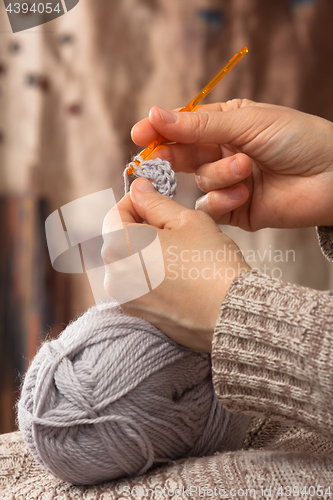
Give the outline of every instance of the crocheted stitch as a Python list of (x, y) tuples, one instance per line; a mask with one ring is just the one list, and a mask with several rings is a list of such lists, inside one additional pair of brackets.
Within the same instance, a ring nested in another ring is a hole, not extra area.
[[(153, 160), (144, 161), (139, 155), (134, 157), (132, 162), (127, 165), (124, 172), (125, 194), (129, 193), (130, 186), (134, 179), (140, 177), (151, 179), (154, 187), (160, 194), (168, 196), (172, 198), (176, 191), (177, 182), (175, 177), (175, 173), (168, 161), (157, 158)], [(127, 171), (129, 167), (133, 167), (135, 173), (128, 175)], [(140, 161), (140, 166), (136, 166), (135, 160)]]

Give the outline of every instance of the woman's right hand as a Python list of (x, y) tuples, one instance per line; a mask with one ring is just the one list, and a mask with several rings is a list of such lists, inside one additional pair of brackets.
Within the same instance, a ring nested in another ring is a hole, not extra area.
[(194, 172), (199, 188), (207, 194), (198, 200), (196, 208), (204, 211), (218, 223), (234, 225), (252, 231), (267, 227), (286, 228), (321, 225), (333, 225), (333, 124), (321, 118), (284, 107), (236, 99), (228, 102), (199, 106), (194, 113), (172, 112), (156, 107), (152, 108), (149, 117), (136, 124), (132, 131), (132, 138), (137, 145), (146, 146), (161, 133), (171, 143), (158, 148), (154, 156), (170, 160), (175, 171)]

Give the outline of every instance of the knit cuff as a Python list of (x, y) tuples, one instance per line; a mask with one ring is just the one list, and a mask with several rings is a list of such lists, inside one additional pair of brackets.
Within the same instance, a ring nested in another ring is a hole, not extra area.
[(333, 299), (332, 292), (320, 292), (275, 280), (255, 270), (241, 275), (234, 280), (221, 306), (219, 318), (215, 329), (212, 350), (212, 361), (213, 379), (215, 390), (223, 406), (232, 412), (288, 421), (292, 424), (301, 423), (316, 429), (322, 426), (324, 434), (333, 435), (333, 383), (332, 379), (333, 365)]
[(320, 246), (322, 251), (326, 258), (332, 262), (333, 262), (333, 226), (320, 226), (318, 227), (317, 228), (317, 232)]

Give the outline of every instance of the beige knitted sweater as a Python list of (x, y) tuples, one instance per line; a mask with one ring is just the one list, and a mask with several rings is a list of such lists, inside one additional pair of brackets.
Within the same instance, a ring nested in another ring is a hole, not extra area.
[[(276, 281), (254, 271), (242, 275), (234, 281), (222, 305), (213, 340), (212, 364), (215, 389), (223, 405), (234, 414), (229, 422), (224, 445), (228, 447), (228, 436), (232, 436), (246, 414), (252, 417), (242, 449), (216, 454), (210, 457), (183, 459), (152, 471), (140, 477), (112, 482), (98, 486), (80, 487), (64, 483), (41, 470), (26, 450), (19, 433), (6, 434), (0, 438), (0, 500), (35, 500), (68, 499), (111, 500), (131, 498), (181, 499), (194, 498), (329, 498), (333, 497), (333, 292), (316, 291)], [(320, 244), (326, 256), (333, 261), (333, 228), (321, 227), (319, 231)]]

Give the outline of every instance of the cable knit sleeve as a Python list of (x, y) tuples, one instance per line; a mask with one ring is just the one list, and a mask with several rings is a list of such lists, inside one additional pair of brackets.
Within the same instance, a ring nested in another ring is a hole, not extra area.
[[(241, 274), (232, 284), (222, 304), (213, 339), (212, 358), (213, 379), (216, 392), (223, 406), (232, 412), (283, 420), (295, 425), (304, 425), (333, 439), (333, 292), (323, 292), (281, 282), (255, 271)], [(318, 228), (319, 241), (326, 256), (332, 259), (333, 251), (333, 228)]]

